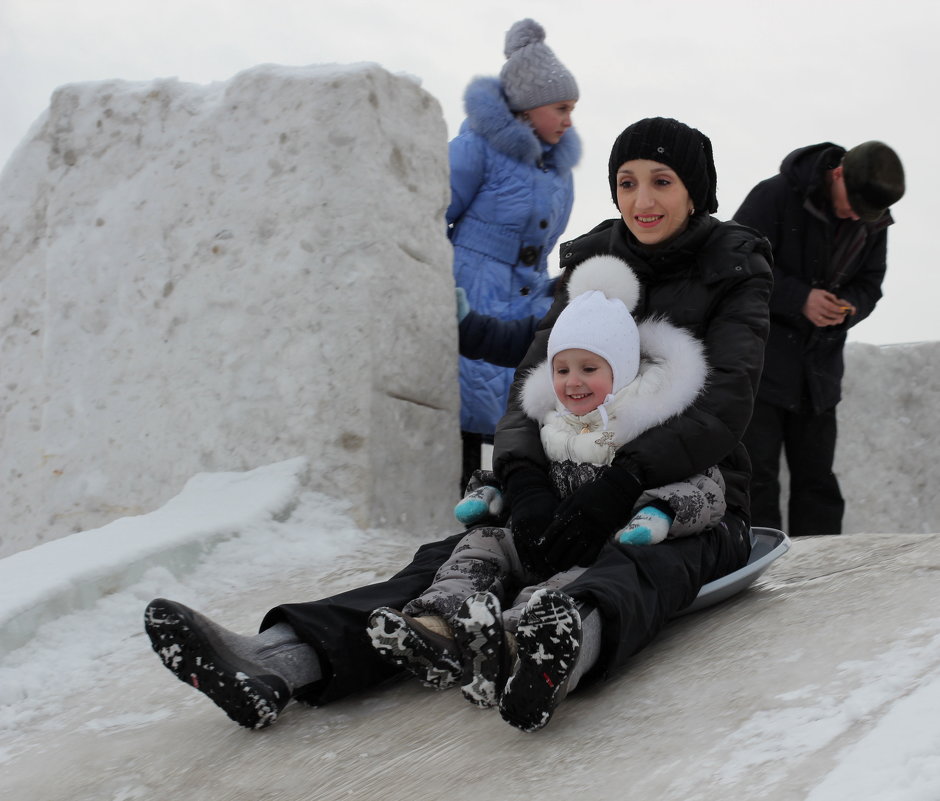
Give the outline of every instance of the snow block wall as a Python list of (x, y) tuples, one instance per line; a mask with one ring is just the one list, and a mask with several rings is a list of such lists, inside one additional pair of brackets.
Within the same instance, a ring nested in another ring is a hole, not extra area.
[[(937, 458), (940, 428), (940, 341), (879, 346), (852, 341), (845, 349), (845, 374), (843, 382), (843, 398), (837, 409), (838, 434), (834, 469), (845, 500), (843, 533), (940, 533), (940, 498), (935, 489), (940, 483), (940, 462)], [(781, 501), (784, 530), (786, 526), (789, 476), (786, 462), (781, 458)]]
[(940, 341), (913, 344), (880, 346), (853, 342), (847, 347), (843, 399), (837, 408), (838, 434), (835, 467), (846, 503), (843, 530), (847, 533), (940, 533), (940, 459), (938, 455), (940, 434)]
[(244, 470), (299, 456), (309, 457), (311, 488), (348, 500), (357, 523), (449, 524), (460, 469), (455, 309), (450, 249), (443, 220), (449, 192), (445, 123), (438, 103), (412, 80), (364, 64), (299, 68), (260, 66), (219, 84), (198, 87), (169, 79), (145, 83), (105, 82), (61, 87), (0, 177), (0, 556), (166, 503), (197, 472)]

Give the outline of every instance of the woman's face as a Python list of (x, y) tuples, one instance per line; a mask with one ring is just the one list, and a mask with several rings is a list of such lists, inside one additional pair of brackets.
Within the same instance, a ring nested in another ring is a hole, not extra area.
[(693, 207), (688, 191), (676, 173), (664, 164), (646, 159), (638, 159), (625, 162), (619, 167), (617, 173), (617, 204), (626, 225), (641, 244), (655, 246), (668, 241), (683, 231), (687, 227)]
[(526, 111), (523, 116), (529, 123), (538, 137), (548, 144), (553, 145), (559, 142), (568, 128), (572, 125), (571, 116), (575, 106), (575, 101), (562, 101), (562, 102), (544, 105)]

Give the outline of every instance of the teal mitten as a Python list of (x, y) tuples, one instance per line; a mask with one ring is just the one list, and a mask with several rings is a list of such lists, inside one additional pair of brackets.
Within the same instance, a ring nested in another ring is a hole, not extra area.
[(470, 526), (484, 521), (488, 519), (500, 520), (504, 506), (503, 495), (497, 487), (484, 485), (468, 491), (464, 498), (455, 506), (454, 513), (457, 520), (466, 526)]
[(645, 506), (636, 513), (626, 527), (613, 537), (616, 542), (621, 544), (644, 545), (655, 544), (663, 541), (666, 537), (674, 518), (655, 506)]

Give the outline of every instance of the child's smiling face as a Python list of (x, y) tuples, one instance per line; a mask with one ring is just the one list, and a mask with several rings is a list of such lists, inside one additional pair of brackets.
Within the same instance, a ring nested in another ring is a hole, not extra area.
[(608, 362), (596, 354), (580, 348), (572, 348), (561, 351), (555, 355), (552, 361), (552, 377), (555, 394), (564, 407), (577, 416), (582, 416), (594, 410), (603, 403), (613, 389), (613, 372)]

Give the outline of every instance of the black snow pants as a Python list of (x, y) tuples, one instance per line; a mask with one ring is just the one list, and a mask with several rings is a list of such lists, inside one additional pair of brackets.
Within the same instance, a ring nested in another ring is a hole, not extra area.
[[(652, 641), (667, 622), (693, 601), (703, 585), (743, 566), (749, 558), (750, 542), (747, 523), (730, 513), (719, 526), (697, 535), (668, 540), (653, 546), (605, 545), (595, 563), (564, 589), (582, 605), (599, 610), (602, 621), (602, 648), (599, 660), (586, 679), (606, 676)], [(318, 653), (324, 678), (296, 693), (299, 699), (318, 706), (374, 686), (400, 671), (380, 658), (366, 635), (368, 615), (382, 605), (400, 609), (428, 587), (465, 532), (420, 547), (408, 566), (388, 580), (315, 601), (281, 605), (269, 611), (260, 625), (262, 630), (286, 620)]]

